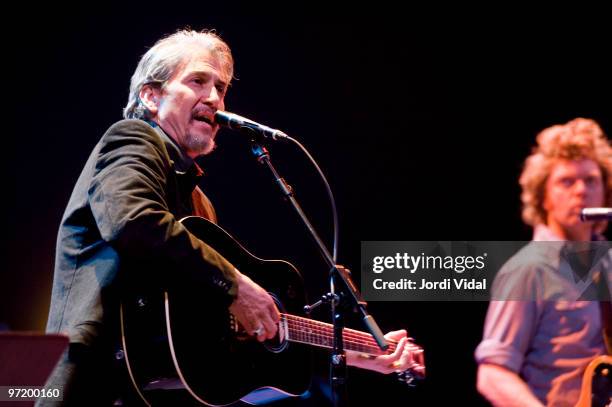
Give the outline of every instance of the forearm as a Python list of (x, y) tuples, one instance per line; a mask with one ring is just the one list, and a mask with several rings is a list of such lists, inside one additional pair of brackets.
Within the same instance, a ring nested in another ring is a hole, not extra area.
[(498, 406), (509, 407), (513, 406), (522, 407), (543, 407), (543, 405), (535, 396), (524, 381), (515, 373), (507, 369), (500, 366), (485, 363), (480, 365), (478, 370), (477, 387), (479, 392), (494, 406)]

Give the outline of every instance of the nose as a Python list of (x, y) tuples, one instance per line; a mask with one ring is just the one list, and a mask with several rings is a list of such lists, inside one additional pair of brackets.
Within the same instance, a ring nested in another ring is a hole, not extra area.
[(577, 179), (573, 186), (573, 190), (574, 194), (585, 195), (587, 191), (587, 185), (586, 181), (582, 179)]
[(204, 103), (216, 109), (218, 109), (223, 99), (220, 93), (215, 86), (211, 86), (210, 91), (206, 93), (208, 94), (203, 95), (202, 100)]

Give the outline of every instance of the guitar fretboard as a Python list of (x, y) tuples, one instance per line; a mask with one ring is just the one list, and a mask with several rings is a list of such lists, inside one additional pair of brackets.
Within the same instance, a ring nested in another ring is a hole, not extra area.
[[(333, 348), (333, 325), (327, 323), (289, 314), (281, 314), (281, 324), (285, 324), (287, 328), (286, 336), (289, 341), (298, 342), (326, 348)], [(384, 353), (378, 346), (371, 334), (347, 328), (343, 328), (343, 343), (344, 349), (354, 351), (375, 355), (380, 355)], [(386, 340), (389, 344), (389, 352), (393, 352), (399, 342), (391, 340)]]

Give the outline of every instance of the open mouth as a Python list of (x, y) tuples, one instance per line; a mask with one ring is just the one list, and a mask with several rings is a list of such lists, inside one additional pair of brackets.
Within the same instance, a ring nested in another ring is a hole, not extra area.
[(212, 127), (214, 123), (213, 122), (212, 118), (211, 118), (207, 116), (196, 116), (193, 118), (197, 121), (203, 122), (206, 123)]

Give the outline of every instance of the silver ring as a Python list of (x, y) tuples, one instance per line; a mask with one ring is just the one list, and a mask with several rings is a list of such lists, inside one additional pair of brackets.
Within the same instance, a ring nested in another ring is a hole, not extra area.
[(264, 328), (263, 326), (259, 326), (258, 328), (253, 331), (253, 335), (258, 336), (262, 334), (263, 334)]

